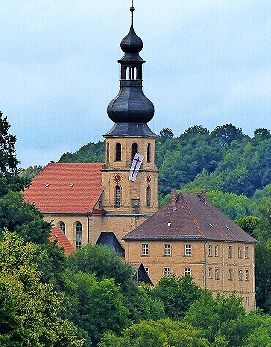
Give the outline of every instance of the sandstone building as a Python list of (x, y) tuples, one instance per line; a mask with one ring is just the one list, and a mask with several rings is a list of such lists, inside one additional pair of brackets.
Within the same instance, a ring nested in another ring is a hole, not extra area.
[(109, 117), (114, 123), (112, 129), (104, 135), (106, 142), (106, 163), (50, 163), (34, 178), (31, 187), (24, 191), (26, 201), (33, 203), (45, 214), (45, 219), (51, 222), (63, 232), (74, 247), (79, 248), (88, 243), (105, 244), (124, 255), (126, 261), (131, 263), (143, 273), (141, 263), (147, 268), (151, 281), (155, 284), (160, 278), (175, 273), (178, 277), (187, 274), (192, 276), (197, 284), (214, 292), (230, 292), (234, 290), (245, 298), (245, 304), (249, 310), (255, 306), (254, 261), (254, 245), (256, 241), (237, 226), (207, 200), (204, 194), (189, 193), (173, 194), (172, 201), (158, 211), (158, 172), (154, 161), (155, 155), (155, 142), (156, 136), (146, 124), (154, 117), (154, 105), (144, 94), (142, 88), (142, 66), (145, 62), (139, 54), (143, 47), (143, 42), (135, 33), (132, 23), (129, 33), (125, 36), (120, 45), (124, 55), (120, 60), (120, 89), (118, 95), (109, 103), (107, 111)]

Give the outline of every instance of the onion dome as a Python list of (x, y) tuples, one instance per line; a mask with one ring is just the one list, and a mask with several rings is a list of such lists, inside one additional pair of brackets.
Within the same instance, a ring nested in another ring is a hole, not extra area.
[(129, 32), (122, 40), (120, 46), (125, 55), (118, 61), (121, 66), (120, 89), (118, 94), (109, 104), (107, 110), (108, 116), (114, 123), (147, 123), (154, 117), (154, 105), (144, 94), (142, 88), (142, 65), (146, 62), (140, 57), (139, 53), (143, 47), (143, 43), (140, 37), (135, 32), (132, 25), (130, 28)]
[(131, 25), (129, 33), (123, 38), (120, 44), (120, 46), (123, 52), (128, 53), (138, 53), (142, 50), (143, 46), (143, 42), (139, 36), (137, 36), (135, 32), (133, 27)]

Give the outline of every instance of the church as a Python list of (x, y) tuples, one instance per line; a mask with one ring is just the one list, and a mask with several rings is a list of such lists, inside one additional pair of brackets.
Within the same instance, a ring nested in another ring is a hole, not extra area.
[(108, 117), (114, 122), (113, 127), (104, 136), (106, 143), (106, 156), (105, 163), (50, 163), (33, 179), (31, 187), (24, 190), (25, 199), (34, 204), (43, 212), (46, 220), (61, 229), (74, 248), (79, 248), (88, 243), (107, 245), (125, 257), (125, 261), (135, 264), (143, 263), (154, 285), (163, 276), (174, 274), (181, 276), (187, 274), (191, 275), (197, 284), (214, 292), (230, 292), (234, 290), (245, 298), (245, 304), (248, 310), (255, 307), (254, 258), (254, 247), (256, 240), (249, 236), (209, 202), (204, 193), (172, 193), (172, 200), (165, 206), (158, 210), (158, 172), (155, 162), (155, 140), (157, 136), (153, 133), (148, 124), (154, 116), (154, 104), (143, 94), (143, 77), (142, 73), (144, 61), (139, 54), (143, 47), (142, 39), (134, 32), (133, 17), (134, 7), (131, 7), (132, 23), (129, 32), (122, 40), (120, 46), (124, 54), (118, 62), (120, 66), (120, 89), (118, 94), (109, 104), (107, 110)]

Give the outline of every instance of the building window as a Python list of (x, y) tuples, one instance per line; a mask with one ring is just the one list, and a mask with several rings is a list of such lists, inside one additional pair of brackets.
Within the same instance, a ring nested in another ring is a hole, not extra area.
[(120, 207), (121, 201), (121, 190), (120, 186), (117, 185), (115, 188), (115, 207), (118, 208)]
[(149, 186), (147, 186), (146, 191), (146, 206), (149, 207), (150, 207), (151, 203), (151, 187)]
[(221, 279), (219, 277), (219, 270), (217, 267), (215, 270), (215, 279), (217, 280)]
[(246, 245), (245, 249), (245, 253), (244, 256), (247, 260), (249, 258), (248, 254), (249, 256), (249, 249)]
[(241, 259), (242, 257), (242, 247), (240, 246), (238, 246), (238, 258)]
[(211, 257), (212, 257), (212, 246), (210, 243), (208, 246), (208, 256)]
[(133, 143), (132, 146), (132, 156), (131, 160), (133, 161), (134, 157), (138, 151), (138, 147), (137, 143)]
[(189, 268), (185, 268), (184, 271), (184, 275), (187, 276), (191, 276), (191, 269)]
[(214, 269), (210, 268), (208, 270), (208, 278), (212, 279), (213, 277), (213, 270)]
[(219, 255), (219, 248), (217, 244), (215, 247), (215, 257), (218, 257)]
[(249, 279), (249, 270), (245, 270), (245, 280), (248, 281)]
[(185, 250), (184, 248), (185, 256), (190, 256), (191, 254), (191, 245), (189, 244), (185, 244)]
[(228, 280), (232, 280), (232, 269), (228, 269)]
[(238, 273), (238, 280), (241, 281), (242, 281), (243, 277), (242, 279), (242, 270), (239, 270)]
[(245, 305), (248, 307), (249, 305), (249, 297), (246, 297)]
[(148, 256), (149, 254), (149, 249), (148, 244), (142, 244), (142, 256)]
[(171, 254), (171, 245), (169, 244), (165, 244), (164, 247), (164, 256), (170, 256)]
[(80, 222), (76, 222), (76, 248), (78, 249), (82, 247), (82, 224)]
[(115, 157), (115, 161), (121, 161), (121, 145), (120, 143), (116, 143), (116, 148)]
[(60, 222), (59, 225), (60, 228), (65, 235), (66, 232), (66, 226), (64, 222)]
[(151, 162), (151, 145), (152, 144), (148, 143), (147, 148), (147, 162)]
[(107, 144), (106, 148), (107, 146), (106, 155), (106, 160), (108, 164), (109, 160), (109, 143), (107, 143)]
[(232, 246), (228, 246), (228, 258), (232, 258)]
[(164, 268), (164, 277), (169, 277), (170, 275), (170, 268)]

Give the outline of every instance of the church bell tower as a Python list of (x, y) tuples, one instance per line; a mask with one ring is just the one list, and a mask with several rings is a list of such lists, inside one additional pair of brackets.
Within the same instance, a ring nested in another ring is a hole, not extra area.
[(154, 107), (152, 102), (143, 94), (142, 75), (142, 68), (145, 61), (140, 57), (139, 53), (143, 47), (143, 43), (140, 37), (135, 33), (133, 25), (133, 16), (134, 6), (130, 8), (132, 15), (132, 23), (129, 32), (121, 41), (120, 46), (125, 55), (118, 61), (120, 64), (120, 89), (118, 94), (109, 104), (107, 110), (108, 116), (114, 123), (112, 129), (104, 135), (106, 142), (106, 160), (102, 170), (102, 181), (104, 192), (103, 191), (102, 204), (106, 214), (121, 215), (149, 216), (158, 210), (158, 171), (154, 162), (155, 156), (155, 140), (157, 136), (150, 129), (147, 124), (154, 117)]

